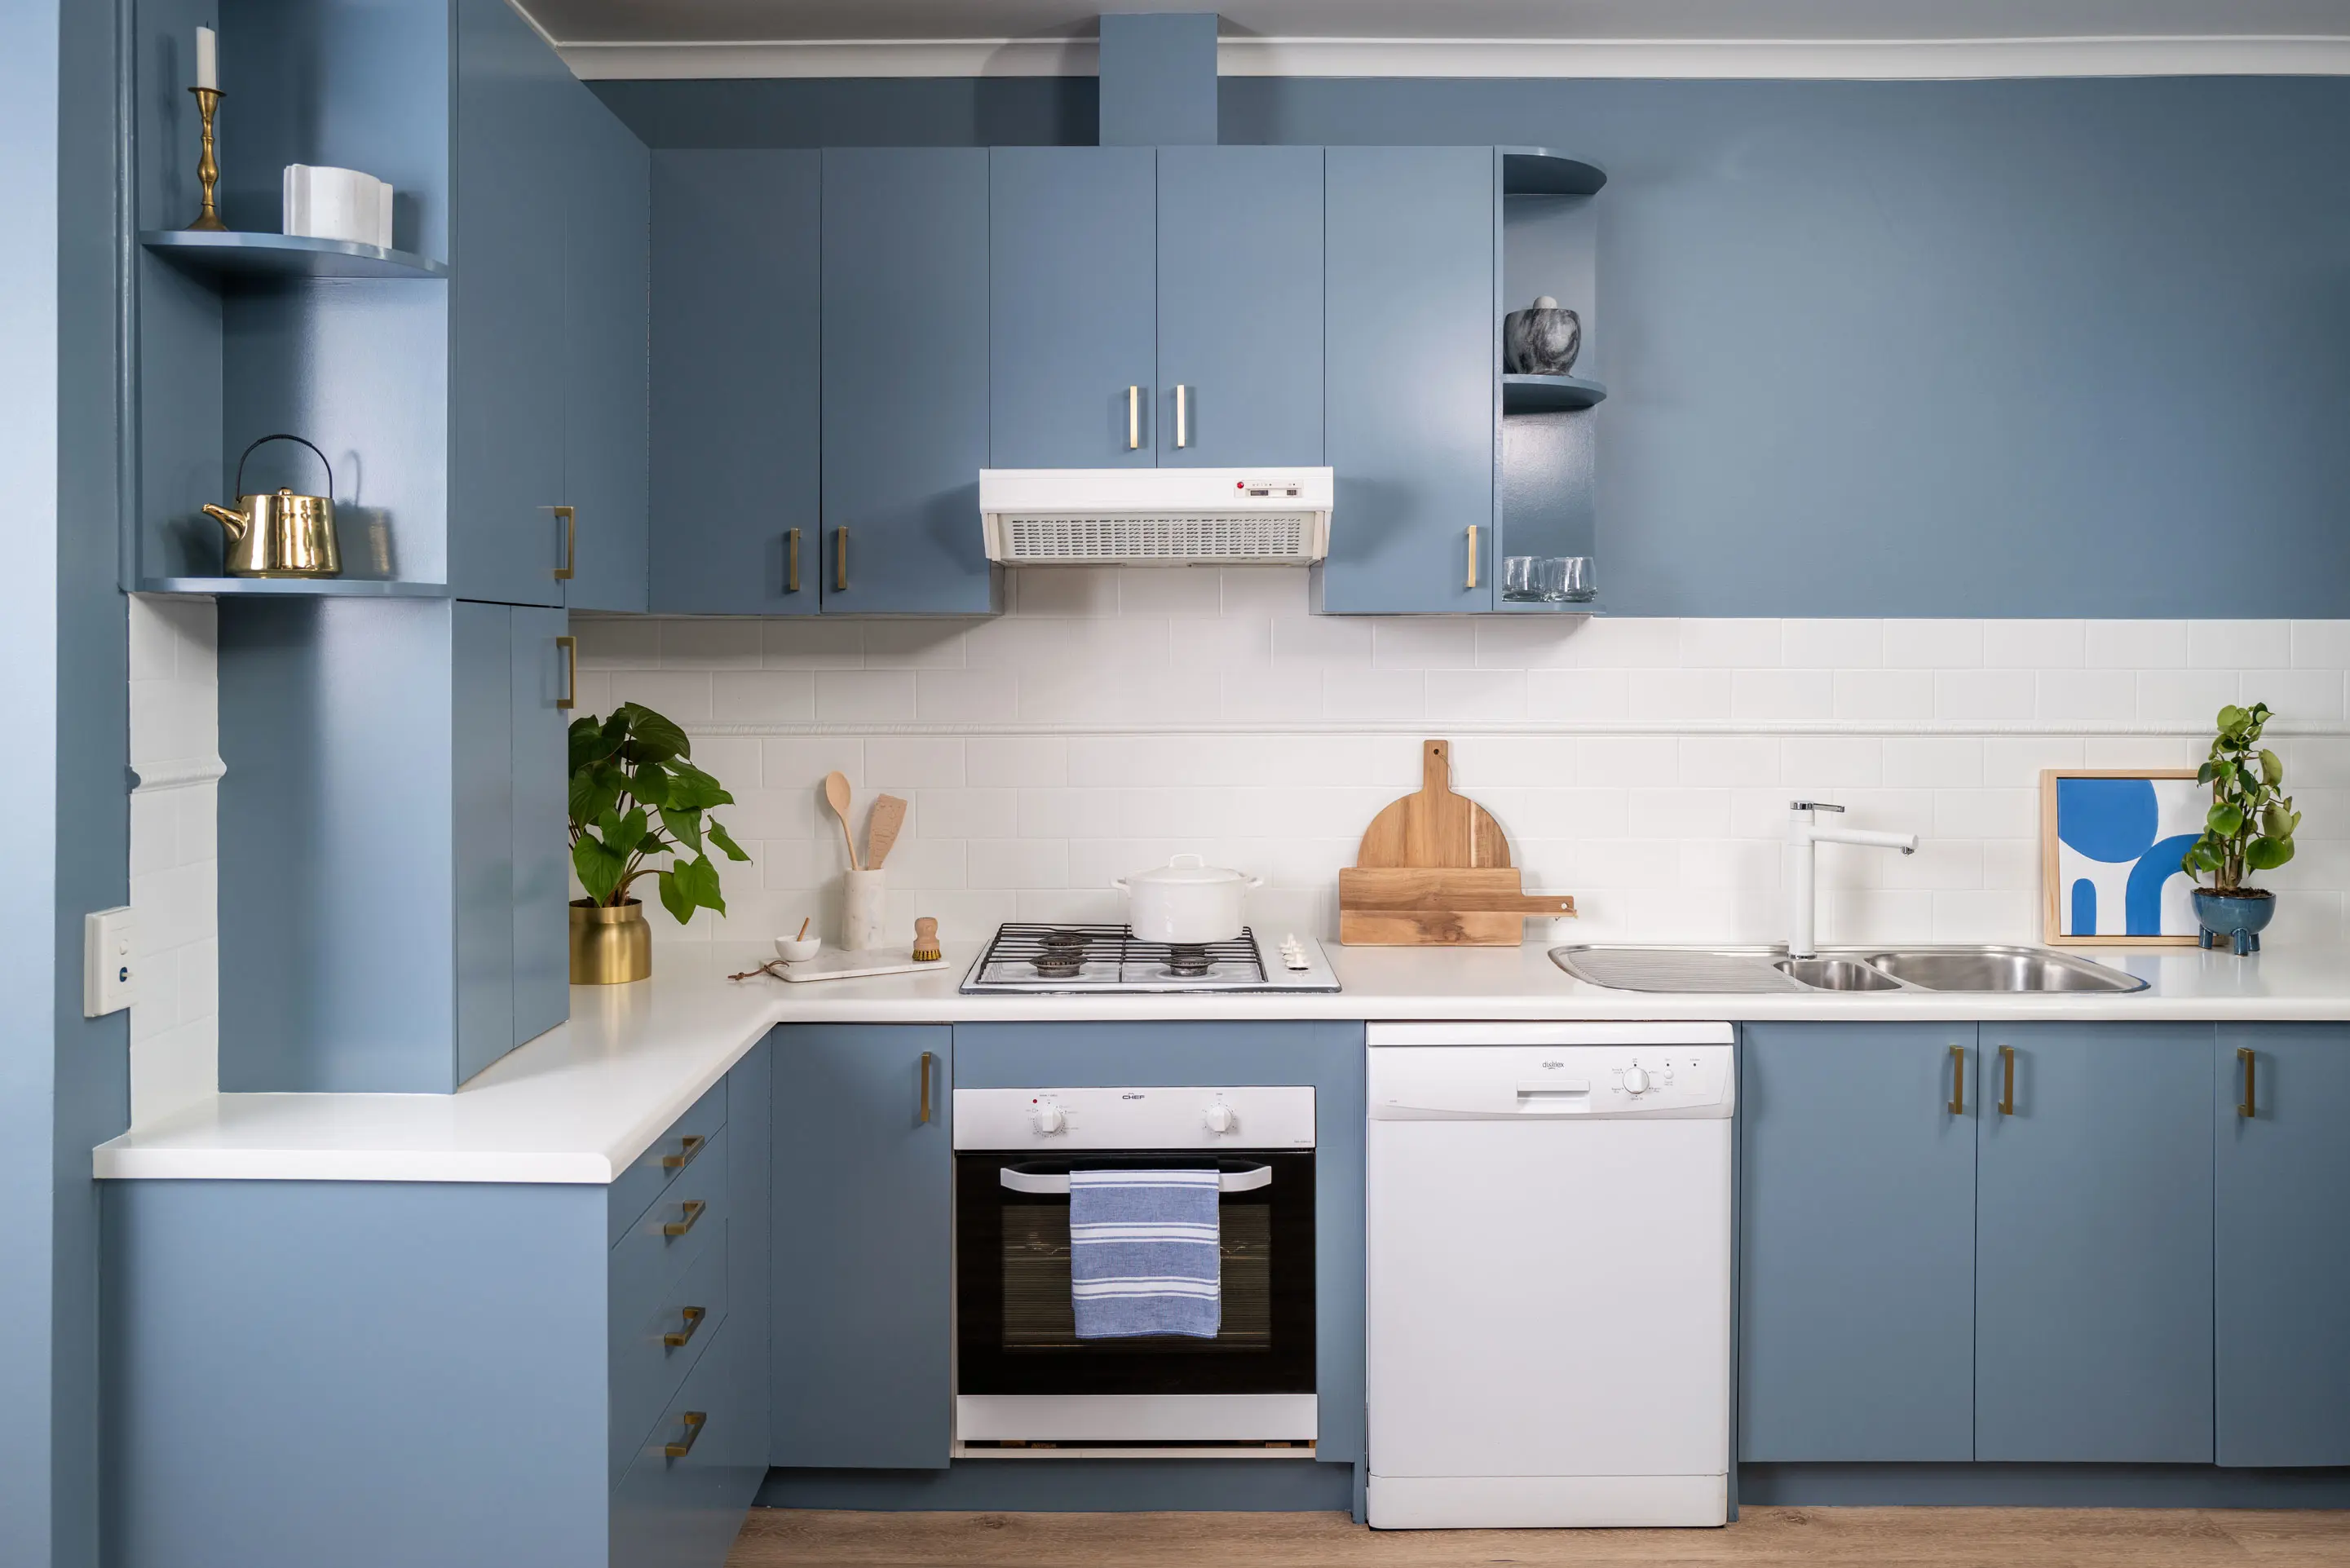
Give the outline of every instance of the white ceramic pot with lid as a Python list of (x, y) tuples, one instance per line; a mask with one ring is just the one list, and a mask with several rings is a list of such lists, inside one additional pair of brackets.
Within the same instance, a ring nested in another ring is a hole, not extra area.
[(1262, 884), (1262, 879), (1230, 868), (1208, 866), (1201, 855), (1188, 853), (1174, 855), (1168, 865), (1114, 880), (1112, 885), (1128, 893), (1130, 927), (1138, 940), (1183, 945), (1199, 945), (1239, 940), (1243, 931), (1243, 892)]

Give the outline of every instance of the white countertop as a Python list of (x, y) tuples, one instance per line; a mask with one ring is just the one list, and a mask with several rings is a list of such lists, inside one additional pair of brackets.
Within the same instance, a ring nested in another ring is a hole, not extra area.
[(1327, 949), (1345, 991), (1335, 994), (963, 996), (956, 990), (978, 949), (952, 943), (939, 971), (809, 984), (663, 976), (624, 987), (574, 987), (571, 1021), (514, 1052), (452, 1095), (223, 1094), (97, 1147), (92, 1166), (98, 1179), (392, 1180), (607, 1183), (625, 1168), (777, 1023), (886, 1023), (1017, 1020), (1282, 1019), (1546, 1021), (2112, 1020), (2350, 1021), (2350, 952), (2337, 947), (2272, 950), (2247, 960), (2197, 949), (2104, 950), (2085, 955), (2150, 981), (2148, 991), (2126, 994), (1872, 993), (1651, 994), (1589, 986), (1558, 970), (1544, 943), (1512, 949)]

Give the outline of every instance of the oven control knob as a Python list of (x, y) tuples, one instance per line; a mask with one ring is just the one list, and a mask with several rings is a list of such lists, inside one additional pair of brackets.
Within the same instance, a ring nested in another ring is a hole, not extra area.
[(1058, 1134), (1066, 1130), (1067, 1119), (1066, 1111), (1060, 1106), (1046, 1104), (1039, 1106), (1035, 1113), (1035, 1127), (1038, 1134), (1048, 1135)]
[(1627, 1093), (1633, 1096), (1641, 1095), (1650, 1088), (1651, 1085), (1648, 1074), (1638, 1064), (1626, 1068), (1623, 1078), (1623, 1085)]
[(1222, 1134), (1233, 1131), (1237, 1124), (1237, 1118), (1229, 1106), (1220, 1102), (1209, 1106), (1205, 1112), (1205, 1124), (1208, 1129), (1213, 1133)]

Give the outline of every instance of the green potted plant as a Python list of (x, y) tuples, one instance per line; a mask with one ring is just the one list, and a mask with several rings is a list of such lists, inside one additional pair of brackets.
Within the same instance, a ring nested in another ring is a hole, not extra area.
[(2259, 933), (2272, 919), (2276, 903), (2272, 892), (2247, 884), (2247, 876), (2285, 866), (2294, 856), (2293, 834), (2302, 819), (2282, 790), (2285, 768), (2276, 753), (2258, 745), (2271, 710), (2262, 702), (2249, 707), (2225, 706), (2217, 713), (2217, 734), (2197, 780), (2212, 787), (2212, 800), (2201, 836), (2182, 857), (2182, 867), (2192, 877), (2210, 878), (2210, 888), (2198, 887), (2193, 897), (2205, 950), (2224, 937), (2237, 956), (2259, 951)]
[(629, 892), (642, 877), (656, 877), (661, 904), (682, 925), (698, 907), (725, 912), (717, 867), (710, 857), (710, 845), (738, 863), (750, 859), (708, 811), (734, 800), (714, 777), (691, 763), (689, 739), (672, 721), (641, 705), (624, 701), (607, 718), (582, 717), (569, 730), (569, 826), (573, 867), (588, 896), (570, 906), (570, 981), (576, 984), (618, 983), (644, 979), (650, 973), (650, 931), (640, 901)]

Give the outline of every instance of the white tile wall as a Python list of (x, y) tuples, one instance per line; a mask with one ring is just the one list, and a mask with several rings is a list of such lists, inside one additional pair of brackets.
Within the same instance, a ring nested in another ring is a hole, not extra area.
[(2220, 701), (2267, 700), (2307, 818), (2300, 859), (2272, 879), (2293, 893), (2278, 922), (2285, 938), (2343, 939), (2350, 885), (2350, 623), (1311, 618), (1304, 572), (1064, 569), (1016, 573), (1011, 615), (967, 623), (579, 620), (583, 707), (643, 701), (688, 723), (701, 761), (742, 799), (728, 819), (755, 864), (726, 869), (730, 917), (680, 929), (654, 912), (666, 963), (738, 967), (807, 914), (832, 934), (845, 847), (816, 787), (831, 767), (849, 775), (863, 811), (883, 789), (911, 804), (891, 868), (894, 922), (931, 913), (950, 937), (976, 938), (1004, 919), (1117, 919), (1111, 877), (1190, 848), (1266, 877), (1251, 908), (1259, 923), (1334, 933), (1336, 877), (1378, 807), (1418, 784), (1422, 735), (1454, 739), (1457, 784), (1497, 814), (1531, 888), (1575, 892), (1583, 914), (1561, 936), (1653, 940), (1774, 940), (1783, 935), (1784, 802), (1798, 792), (1848, 805), (1856, 821), (1925, 836), (1914, 858), (1831, 846), (1822, 852), (1823, 934), (1831, 940), (2034, 940), (2038, 927), (2037, 783), (2043, 766), (2192, 763)]
[(139, 987), (130, 1019), (130, 1109), (134, 1126), (151, 1122), (213, 1092), (217, 1085), (217, 781), (219, 777), (215, 617), (213, 600), (133, 596), (130, 607), (130, 758), (140, 782), (130, 796), (130, 898), (135, 915)]

